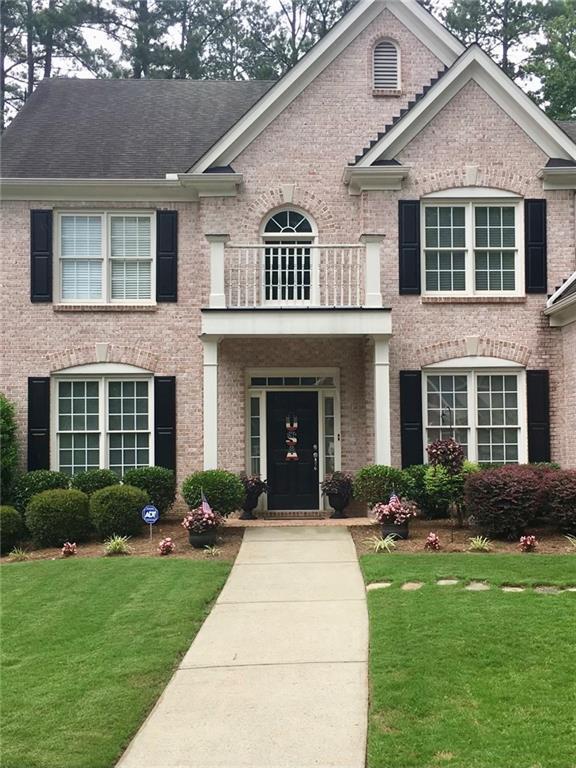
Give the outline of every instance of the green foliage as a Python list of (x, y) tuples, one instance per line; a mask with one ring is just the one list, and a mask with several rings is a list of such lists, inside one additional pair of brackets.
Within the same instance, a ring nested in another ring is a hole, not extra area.
[(61, 489), (68, 489), (70, 480), (64, 473), (42, 469), (28, 472), (19, 477), (14, 486), (13, 497), (14, 505), (22, 515), (24, 514), (30, 500), (33, 496), (46, 490)]
[(0, 392), (0, 497), (3, 502), (11, 500), (12, 491), (16, 477), (18, 464), (18, 449), (16, 437), (16, 426), (14, 405)]
[(354, 498), (364, 501), (371, 507), (380, 502), (387, 503), (392, 493), (396, 494), (400, 497), (405, 496), (410, 489), (411, 485), (410, 478), (400, 469), (384, 465), (369, 465), (359, 470), (354, 481)]
[(487, 552), (491, 551), (491, 541), (487, 537), (479, 536), (469, 538), (469, 550), (479, 552)]
[(141, 509), (149, 503), (149, 496), (144, 490), (127, 485), (115, 485), (96, 491), (90, 498), (89, 508), (91, 520), (99, 535), (104, 539), (115, 535), (124, 536), (136, 535), (144, 525), (141, 516)]
[(203, 491), (212, 509), (225, 517), (233, 512), (242, 508), (245, 498), (245, 489), (239, 477), (233, 473), (223, 470), (216, 469), (194, 473), (185, 479), (182, 485), (182, 495), (191, 511), (201, 505), (201, 495)]
[(71, 487), (77, 488), (85, 493), (89, 496), (95, 492), (103, 488), (119, 484), (118, 476), (112, 470), (106, 469), (94, 469), (79, 473), (73, 476), (71, 480)]
[(130, 537), (117, 535), (112, 535), (104, 541), (104, 550), (105, 556), (128, 555), (132, 553), (132, 548), (128, 543)]
[(385, 552), (390, 553), (396, 548), (396, 539), (399, 538), (396, 534), (389, 534), (385, 537), (374, 535), (363, 540), (370, 545), (375, 553)]
[(546, 507), (551, 520), (563, 533), (576, 535), (576, 470), (558, 470), (547, 473), (545, 481), (546, 489)]
[(0, 508), (0, 554), (5, 554), (11, 550), (21, 539), (24, 533), (24, 528), (21, 516), (13, 506), (3, 505)]
[(147, 467), (130, 469), (125, 474), (123, 479), (126, 484), (143, 489), (148, 493), (151, 502), (159, 511), (162, 516), (170, 509), (175, 500), (176, 494), (176, 481), (175, 474), (172, 470), (162, 467), (155, 467)]
[(406, 483), (405, 488), (405, 495), (410, 499), (415, 502), (422, 513), (427, 514), (427, 497), (425, 485), (425, 478), (427, 465), (412, 465), (403, 470)]
[(91, 526), (88, 508), (88, 496), (77, 489), (54, 489), (41, 492), (33, 496), (26, 509), (26, 523), (34, 541), (41, 546), (62, 546), (65, 541), (79, 542), (87, 539), (91, 531)]
[(30, 559), (30, 555), (26, 550), (21, 547), (16, 546), (10, 551), (9, 556), (9, 560), (12, 562), (22, 562), (26, 561)]

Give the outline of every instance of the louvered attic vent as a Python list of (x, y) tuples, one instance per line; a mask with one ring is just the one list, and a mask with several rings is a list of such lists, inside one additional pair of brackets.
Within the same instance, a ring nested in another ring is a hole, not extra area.
[(375, 92), (395, 92), (400, 89), (399, 74), (399, 52), (397, 46), (391, 41), (382, 41), (375, 46), (373, 54), (373, 88)]

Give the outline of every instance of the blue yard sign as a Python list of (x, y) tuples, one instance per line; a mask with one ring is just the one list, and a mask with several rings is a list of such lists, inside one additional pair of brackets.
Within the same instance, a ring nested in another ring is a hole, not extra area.
[(160, 516), (158, 509), (152, 505), (146, 505), (142, 510), (141, 515), (144, 522), (150, 525), (155, 524), (158, 520)]

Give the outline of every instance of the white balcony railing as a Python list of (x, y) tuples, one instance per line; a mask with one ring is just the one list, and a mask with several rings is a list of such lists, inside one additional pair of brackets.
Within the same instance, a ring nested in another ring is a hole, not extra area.
[(210, 235), (211, 251), (211, 283), (210, 308), (308, 307), (346, 307), (381, 306), (380, 279), (380, 248), (381, 236), (364, 236), (361, 243), (321, 245), (305, 242), (278, 242), (254, 245), (230, 245), (226, 236)]

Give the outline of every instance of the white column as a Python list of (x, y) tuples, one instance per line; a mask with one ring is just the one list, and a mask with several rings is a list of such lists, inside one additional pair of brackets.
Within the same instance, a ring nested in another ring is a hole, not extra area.
[(210, 288), (209, 307), (214, 308), (226, 308), (225, 287), (225, 245), (230, 239), (229, 235), (225, 234), (207, 234), (206, 238), (210, 244)]
[(375, 434), (375, 464), (391, 465), (391, 432), (390, 409), (390, 386), (389, 363), (389, 338), (385, 336), (374, 336), (374, 412), (375, 422), (374, 426)]
[(384, 235), (376, 234), (365, 234), (361, 236), (361, 242), (365, 244), (366, 259), (365, 274), (365, 306), (370, 307), (382, 307), (381, 278), (381, 244), (384, 239)]
[(210, 336), (200, 337), (203, 345), (203, 451), (204, 469), (216, 469), (218, 464), (218, 350), (219, 338)]

